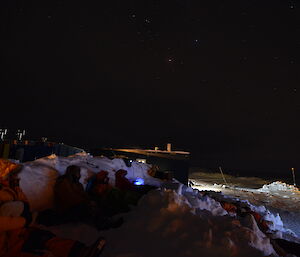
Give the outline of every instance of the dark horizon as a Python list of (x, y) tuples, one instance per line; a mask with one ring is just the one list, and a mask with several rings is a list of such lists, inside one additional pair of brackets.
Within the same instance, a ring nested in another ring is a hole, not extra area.
[[(249, 152), (232, 151), (222, 154), (212, 154), (203, 150), (203, 153), (199, 153), (196, 149), (190, 149), (181, 147), (169, 141), (167, 142), (172, 144), (172, 150), (177, 151), (190, 151), (190, 166), (207, 169), (207, 170), (219, 172), (218, 168), (219, 166), (223, 167), (224, 171), (230, 174), (236, 175), (239, 174), (247, 176), (260, 176), (270, 178), (271, 174), (274, 173), (274, 177), (290, 177), (291, 169), (295, 167), (296, 175), (300, 167), (297, 157), (297, 153), (289, 158), (284, 158), (277, 154), (275, 159), (273, 155), (261, 155), (258, 157), (257, 153)], [(157, 147), (161, 150), (167, 150), (167, 143), (155, 144), (130, 144), (110, 143), (94, 144), (93, 146), (89, 147), (77, 144), (76, 140), (68, 142), (61, 138), (62, 141), (43, 135), (47, 140), (49, 142), (63, 143), (72, 146), (81, 148), (88, 152), (98, 149), (105, 148), (120, 148), (153, 149)], [(43, 138), (41, 136), (37, 138), (30, 137), (30, 131), (26, 130), (26, 134), (23, 139), (26, 140), (34, 140), (39, 141)], [(16, 139), (15, 134), (16, 129), (10, 129), (10, 133), (8, 133), (7, 139)], [(266, 174), (259, 174), (264, 173)]]
[(96, 147), (163, 147), (170, 142), (175, 149), (191, 151), (194, 160), (231, 167), (266, 166), (300, 168), (299, 152), (300, 110), (299, 86), (300, 82), (299, 66), (300, 58), (300, 1), (241, 1), (235, 0), (228, 3), (218, 0), (212, 2), (191, 0), (142, 1), (132, 0), (125, 1), (69, 2), (60, 0), (44, 1), (3, 0), (0, 4), (0, 30), (1, 98), (0, 107), (1, 113), (0, 128), (26, 129), (28, 138), (37, 139), (46, 137), (51, 140), (89, 149)]

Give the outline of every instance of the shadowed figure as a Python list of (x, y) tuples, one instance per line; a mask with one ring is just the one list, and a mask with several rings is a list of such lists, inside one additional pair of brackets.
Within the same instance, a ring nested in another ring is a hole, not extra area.
[(65, 174), (57, 178), (54, 188), (54, 195), (55, 211), (66, 221), (72, 222), (87, 221), (91, 215), (93, 217), (93, 205), (89, 198), (88, 194), (84, 191), (84, 187), (79, 181), (81, 176), (80, 173), (80, 167), (73, 165), (67, 167)]

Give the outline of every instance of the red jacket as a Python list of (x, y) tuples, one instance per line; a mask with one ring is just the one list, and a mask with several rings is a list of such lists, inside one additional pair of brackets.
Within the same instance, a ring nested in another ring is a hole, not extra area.
[(108, 172), (103, 170), (96, 174), (96, 177), (93, 185), (91, 191), (94, 195), (102, 197), (106, 195), (112, 188), (112, 186), (108, 183), (109, 179), (108, 176)]

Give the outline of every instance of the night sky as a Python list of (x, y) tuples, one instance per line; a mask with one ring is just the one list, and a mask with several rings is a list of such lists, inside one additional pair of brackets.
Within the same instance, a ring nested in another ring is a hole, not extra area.
[(66, 1), (59, 0), (35, 1), (0, 0), (1, 96), (0, 106), (1, 110), (0, 127), (26, 129), (28, 138), (37, 139), (43, 136), (51, 140), (86, 148), (106, 146), (121, 147), (133, 146), (146, 147), (163, 146), (170, 141), (176, 149), (192, 151), (194, 161), (199, 159), (202, 166), (223, 165), (227, 167), (245, 168), (261, 166), (288, 169), (293, 166), (300, 167), (300, 120), (300, 78), (299, 74), (300, 52), (300, 1), (276, 0), (207, 0), (148, 0)]

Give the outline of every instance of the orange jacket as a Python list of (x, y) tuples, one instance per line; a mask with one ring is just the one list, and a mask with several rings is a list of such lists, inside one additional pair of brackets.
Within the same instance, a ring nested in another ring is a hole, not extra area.
[(9, 187), (2, 187), (0, 190), (0, 204), (4, 203), (2, 202), (13, 201), (21, 201), (28, 202), (28, 201), (25, 195), (21, 189), (20, 187), (16, 187), (13, 189)]
[(237, 212), (237, 208), (234, 204), (226, 202), (221, 202), (221, 205), (223, 208), (224, 209), (228, 212), (232, 213), (236, 213)]
[(0, 178), (4, 178), (13, 171), (21, 166), (22, 165), (16, 164), (8, 160), (2, 159), (0, 159)]
[(14, 200), (28, 202), (28, 201), (25, 195), (19, 186), (17, 186), (13, 188), (9, 187), (9, 182), (7, 178), (8, 175), (20, 168), (21, 168), (21, 165), (12, 162), (4, 159), (0, 159), (0, 183), (3, 187), (0, 190), (0, 204), (7, 201), (12, 201)]
[(1, 204), (8, 201), (13, 201), (15, 200), (17, 196), (15, 192), (11, 188), (7, 187), (4, 187), (0, 189), (0, 204)]
[(103, 170), (96, 174), (95, 179), (95, 180), (91, 189), (91, 193), (96, 196), (99, 197), (104, 197), (109, 193), (112, 188), (112, 186), (108, 183), (109, 179), (108, 176), (108, 172)]
[[(6, 217), (0, 216), (0, 257), (8, 256), (6, 254), (6, 253), (14, 244), (15, 246), (15, 240), (13, 239), (19, 238), (15, 235), (21, 233), (24, 226), (26, 222), (25, 218), (21, 217)], [(18, 241), (23, 239), (20, 238)]]
[[(19, 238), (18, 235), (22, 232), (26, 222), (25, 218), (21, 217), (10, 217), (0, 216), (0, 257), (7, 256), (7, 251), (13, 246), (17, 243), (22, 243)], [(0, 159), (0, 178), (1, 182), (7, 186), (3, 186), (0, 190), (0, 204), (5, 202), (19, 200), (24, 201), (26, 198), (21, 189), (17, 187), (13, 189), (9, 187), (7, 179), (7, 175), (20, 166), (9, 161), (8, 160)]]

